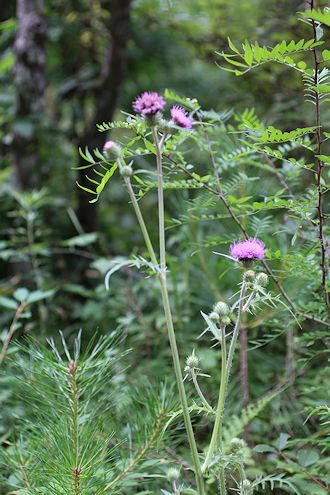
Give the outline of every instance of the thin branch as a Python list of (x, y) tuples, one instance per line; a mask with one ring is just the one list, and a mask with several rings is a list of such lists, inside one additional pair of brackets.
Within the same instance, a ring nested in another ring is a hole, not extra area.
[[(328, 486), (327, 486), (321, 481), (316, 478), (304, 467), (300, 465), (299, 464), (299, 469), (304, 472), (305, 475), (316, 484), (319, 486), (328, 493), (330, 493), (330, 490)], [(286, 462), (288, 464), (292, 463), (292, 460), (281, 451), (280, 450), (279, 454)]]
[(211, 406), (206, 399), (202, 392), (198, 383), (197, 377), (194, 369), (191, 369), (191, 377), (196, 390), (202, 402), (205, 406), (210, 412), (214, 412)]
[[(329, 295), (326, 286), (326, 282), (328, 274), (328, 270), (326, 254), (326, 242), (323, 229), (324, 228), (323, 199), (322, 175), (324, 167), (324, 163), (320, 158), (322, 145), (321, 130), (320, 103), (320, 95), (317, 89), (319, 79), (318, 78), (318, 72), (319, 64), (317, 48), (314, 45), (313, 49), (314, 67), (315, 103), (316, 113), (316, 132), (317, 154), (318, 155), (317, 162), (317, 188), (318, 196), (317, 209), (319, 222), (318, 237), (319, 237), (321, 254), (321, 260), (320, 264), (322, 273), (322, 279), (321, 284), (324, 300), (329, 312), (330, 312), (330, 306)], [(312, 20), (312, 24), (314, 37), (314, 40), (317, 41), (316, 21)], [(315, 6), (314, 0), (310, 0), (310, 7), (312, 11)]]
[(27, 302), (26, 301), (22, 301), (18, 307), (16, 311), (8, 332), (8, 333), (5, 339), (2, 349), (0, 353), (0, 367), (5, 357), (8, 347), (15, 332), (17, 328), (17, 323), (27, 304)]

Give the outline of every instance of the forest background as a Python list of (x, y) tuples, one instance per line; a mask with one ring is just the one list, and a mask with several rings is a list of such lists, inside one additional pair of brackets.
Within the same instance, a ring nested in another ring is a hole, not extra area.
[[(157, 289), (151, 290), (144, 278), (129, 268), (115, 275), (108, 292), (104, 287), (104, 276), (114, 257), (143, 251), (145, 247), (119, 177), (114, 177), (100, 202), (89, 205), (87, 193), (76, 186), (75, 181), (87, 186), (85, 171), (75, 169), (84, 163), (77, 148), (101, 148), (110, 134), (100, 133), (95, 124), (126, 117), (121, 111), (131, 113), (134, 97), (147, 89), (163, 93), (166, 88), (184, 97), (196, 98), (203, 107), (234, 116), (250, 108), (267, 123), (286, 130), (313, 125), (315, 109), (305, 101), (302, 79), (282, 65), (268, 65), (239, 78), (217, 66), (222, 62), (216, 52), (227, 51), (228, 37), (238, 44), (248, 39), (270, 47), (284, 40), (308, 38), (305, 24), (297, 19), (296, 13), (306, 8), (305, 2), (278, 0), (158, 0), (44, 0), (19, 0), (15, 2), (0, 1), (1, 54), (0, 59), (0, 275), (0, 338), (4, 344), (18, 305), (31, 293), (30, 304), (15, 328), (15, 335), (2, 364), (6, 374), (2, 375), (0, 439), (3, 445), (18, 435), (17, 425), (27, 408), (17, 397), (11, 378), (11, 357), (20, 352), (16, 344), (27, 334), (44, 344), (49, 337), (60, 342), (59, 329), (71, 346), (80, 328), (84, 345), (97, 332), (102, 336), (120, 328), (123, 336), (122, 349), (134, 349), (125, 360), (126, 368), (118, 378), (123, 387), (141, 387), (172, 378), (171, 362), (162, 310)], [(325, 403), (329, 377), (326, 359), (329, 347), (328, 327), (308, 318), (299, 325), (288, 311), (275, 317), (265, 326), (257, 320), (249, 335), (250, 345), (242, 338), (229, 398), (231, 414), (239, 414), (242, 408), (286, 384), (284, 390), (273, 399), (249, 426), (244, 425), (244, 437), (251, 445), (262, 444), (265, 435), (274, 442), (279, 438), (313, 438), (319, 434), (320, 419), (304, 422), (312, 409)], [(238, 275), (228, 268), (225, 259), (212, 256), (212, 250), (228, 252), (229, 236), (216, 241), (218, 209), (211, 203), (208, 213), (215, 218), (203, 218), (205, 205), (195, 203), (195, 190), (169, 191), (167, 198), (167, 214), (169, 261), (173, 285), (171, 290), (181, 361), (196, 347), (196, 339), (203, 329), (200, 310), (210, 311), (214, 302), (229, 291), (238, 280)], [(304, 493), (327, 494), (329, 460), (320, 445), (292, 443), (291, 466), (284, 455), (275, 461), (281, 470), (296, 473)], [(265, 245), (279, 245), (277, 259), (286, 253), (294, 254), (295, 244), (286, 238), (291, 216), (274, 219), (278, 213), (266, 212), (260, 227)], [(327, 319), (319, 299), (308, 295), (308, 283), (294, 273), (285, 287), (306, 312), (322, 320)], [(199, 355), (205, 371), (210, 374), (218, 368), (218, 351), (205, 339), (199, 341)], [(144, 198), (144, 211), (148, 213), (152, 238), (157, 236), (155, 197), (151, 191)], [(311, 183), (307, 173), (295, 187), (295, 195), (303, 196)], [(263, 197), (264, 183), (252, 183), (254, 197)], [(196, 158), (201, 169), (207, 169), (209, 158), (197, 153)], [(208, 397), (216, 397), (217, 384), (209, 384)], [(329, 123), (329, 107), (323, 106), (322, 120)], [(142, 165), (150, 166), (152, 158), (146, 156)], [(262, 458), (266, 472), (269, 458)], [(178, 448), (179, 456), (186, 447), (182, 444)], [(305, 253), (304, 263), (310, 263)]]

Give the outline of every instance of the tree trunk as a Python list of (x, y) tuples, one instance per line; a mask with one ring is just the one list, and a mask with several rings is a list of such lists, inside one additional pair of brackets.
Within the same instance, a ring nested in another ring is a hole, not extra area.
[(44, 95), (46, 84), (45, 72), (46, 62), (46, 44), (47, 28), (44, 16), (42, 0), (17, 0), (17, 30), (14, 48), (16, 56), (16, 61), (14, 71), (14, 78), (16, 94), (16, 103), (15, 122), (13, 130), (13, 160), (18, 186), (24, 189), (30, 189), (39, 186), (38, 176), (39, 152), (40, 141), (38, 135), (43, 116), (44, 100)]
[[(102, 149), (105, 141), (105, 135), (97, 130), (96, 123), (105, 122), (112, 120), (118, 103), (123, 82), (127, 56), (127, 42), (129, 38), (130, 12), (131, 8), (131, 0), (113, 0), (110, 7), (111, 11), (111, 21), (110, 26), (111, 40), (107, 49), (105, 61), (102, 73), (102, 83), (97, 93), (96, 109), (93, 117), (87, 126), (79, 141), (79, 146), (84, 149), (87, 145), (90, 149), (97, 148)], [(97, 221), (96, 211), (96, 204), (89, 204), (85, 191), (78, 190), (78, 218), (85, 231), (89, 232), (95, 230)], [(85, 176), (85, 170), (81, 170), (78, 175), (79, 183), (84, 186), (91, 187)], [(86, 164), (80, 157), (80, 165)]]

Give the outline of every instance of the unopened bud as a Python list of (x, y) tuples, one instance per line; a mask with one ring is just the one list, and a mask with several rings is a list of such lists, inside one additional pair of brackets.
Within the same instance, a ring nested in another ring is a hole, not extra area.
[(252, 270), (247, 270), (245, 274), (245, 277), (248, 279), (253, 279), (255, 276), (255, 272)]
[(120, 172), (121, 176), (126, 177), (131, 177), (133, 173), (132, 167), (130, 166), (124, 166), (120, 168)]
[(220, 322), (223, 326), (227, 326), (231, 324), (231, 320), (229, 316), (224, 316), (220, 319)]
[(230, 310), (228, 305), (224, 302), (220, 301), (214, 305), (213, 312), (217, 313), (220, 317), (224, 316), (228, 316), (230, 314)]
[(116, 142), (109, 140), (104, 144), (103, 151), (106, 156), (110, 158), (116, 159), (120, 157), (122, 151), (120, 145), (119, 146)]
[(195, 354), (193, 350), (193, 353), (189, 356), (187, 357), (186, 362), (187, 368), (192, 369), (197, 368), (199, 364), (199, 359)]
[(214, 311), (212, 311), (209, 315), (209, 317), (210, 319), (215, 321), (219, 321), (220, 317), (219, 318), (219, 314)]
[(256, 277), (255, 282), (262, 287), (266, 287), (267, 286), (269, 282), (269, 278), (268, 278), (267, 274), (262, 272), (263, 273), (259, 273)]
[(166, 475), (169, 482), (173, 482), (178, 480), (180, 476), (180, 472), (178, 469), (174, 468), (169, 468)]
[(246, 444), (245, 444), (244, 440), (240, 439), (235, 437), (235, 438), (232, 439), (230, 443), (230, 450), (232, 453), (236, 453), (243, 449), (244, 448)]

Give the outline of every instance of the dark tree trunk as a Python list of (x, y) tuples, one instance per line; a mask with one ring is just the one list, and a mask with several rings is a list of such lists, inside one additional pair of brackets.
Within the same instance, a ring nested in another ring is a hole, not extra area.
[(38, 136), (44, 108), (44, 95), (46, 84), (45, 72), (46, 62), (46, 44), (47, 28), (44, 16), (42, 0), (17, 0), (17, 30), (14, 48), (16, 56), (16, 60), (14, 72), (16, 95), (16, 106), (15, 125), (13, 131), (13, 160), (18, 186), (25, 190), (38, 186), (38, 170), (39, 148), (40, 144)]
[[(111, 5), (111, 22), (110, 26), (111, 40), (107, 49), (105, 61), (102, 73), (102, 84), (98, 91), (97, 96), (95, 113), (80, 139), (79, 145), (84, 149), (87, 145), (90, 149), (97, 148), (102, 149), (105, 141), (105, 136), (97, 130), (96, 123), (112, 120), (120, 95), (123, 80), (127, 57), (127, 53), (126, 48), (129, 35), (131, 0), (112, 0)], [(89, 232), (95, 230), (97, 221), (96, 210), (96, 204), (89, 204), (85, 191), (79, 190), (78, 203), (78, 218), (85, 231)], [(82, 186), (91, 187), (85, 177), (85, 171), (81, 170), (78, 179)], [(86, 164), (81, 160), (81, 165)]]
[(8, 0), (0, 0), (0, 22), (6, 21), (7, 20), (15, 15), (15, 4), (12, 2), (8, 2)]

